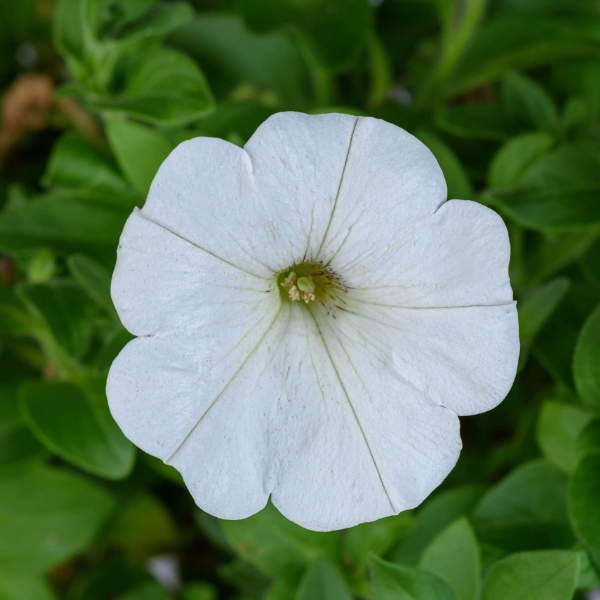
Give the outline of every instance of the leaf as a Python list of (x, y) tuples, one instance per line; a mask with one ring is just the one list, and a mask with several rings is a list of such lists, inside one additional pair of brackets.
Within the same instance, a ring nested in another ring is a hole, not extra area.
[(593, 19), (586, 23), (572, 17), (508, 13), (489, 18), (480, 28), (472, 42), (455, 75), (450, 91), (454, 94), (460, 94), (497, 79), (508, 69), (522, 69), (549, 63), (560, 57), (585, 54), (595, 54), (598, 40), (595, 34)]
[(172, 517), (164, 504), (150, 493), (141, 492), (129, 499), (110, 523), (104, 537), (105, 541), (134, 551), (157, 552), (166, 547), (172, 546), (178, 539), (178, 532)]
[(413, 528), (402, 540), (398, 546), (391, 554), (391, 561), (409, 565), (416, 565), (422, 552), (439, 533), (459, 517), (470, 514), (483, 493), (483, 488), (477, 485), (469, 485), (460, 487), (439, 493), (428, 499), (418, 514)]
[(275, 112), (273, 108), (254, 102), (242, 102), (225, 100), (217, 104), (214, 112), (210, 116), (200, 119), (193, 129), (184, 131), (178, 141), (181, 142), (198, 136), (217, 137), (226, 139), (234, 135), (240, 136), (244, 143), (250, 138), (259, 126)]
[(491, 163), (488, 174), (488, 185), (494, 189), (509, 189), (517, 187), (523, 175), (533, 163), (547, 152), (552, 145), (553, 141), (551, 135), (541, 132), (523, 134), (515, 137), (506, 142), (495, 155)]
[(82, 252), (106, 263), (114, 263), (117, 244), (129, 211), (103, 205), (94, 201), (81, 199), (59, 193), (45, 195), (31, 201), (21, 208), (0, 213), (0, 248), (7, 254), (24, 249), (51, 248), (57, 252), (68, 253)]
[[(309, 1), (281, 0), (241, 0), (240, 7), (241, 12), (249, 28), (262, 33), (288, 26), (295, 27), (306, 35), (312, 49), (320, 63), (328, 69), (336, 71), (347, 66), (365, 44), (371, 31), (373, 22), (373, 12), (368, 0), (313, 0)], [(330, 35), (335, 30), (335, 36)]]
[(46, 185), (69, 189), (90, 191), (100, 195), (120, 195), (128, 197), (132, 195), (133, 191), (121, 175), (116, 165), (107, 152), (74, 133), (67, 133), (60, 138), (53, 148), (43, 180)]
[(559, 124), (558, 111), (551, 97), (533, 80), (521, 74), (514, 72), (510, 72), (503, 76), (501, 93), (503, 106), (506, 113), (526, 128), (536, 129), (554, 132), (558, 130)]
[(246, 519), (238, 521), (221, 521), (222, 528), (228, 540), (239, 555), (264, 573), (273, 577), (292, 577), (299, 574), (308, 563), (319, 557), (326, 557), (335, 563), (339, 557), (339, 537), (334, 533), (318, 533), (304, 529), (284, 517), (269, 503), (262, 511)]
[(42, 446), (28, 429), (22, 417), (18, 407), (18, 389), (16, 385), (2, 384), (0, 388), (0, 471), (9, 468), (22, 469), (46, 456)]
[(152, 124), (175, 127), (185, 125), (207, 114), (213, 107), (212, 95), (203, 74), (195, 62), (183, 54), (175, 50), (163, 47), (154, 49), (143, 54), (134, 62), (125, 78), (127, 86), (116, 96), (94, 98), (91, 103), (96, 109), (122, 112), (129, 116)]
[(514, 130), (512, 125), (496, 107), (479, 104), (464, 104), (458, 106), (444, 109), (436, 114), (436, 123), (443, 131), (456, 136), (470, 139), (503, 141), (509, 138)]
[(111, 479), (121, 479), (128, 475), (133, 466), (134, 456), (134, 447), (124, 436), (110, 414), (105, 393), (105, 378), (88, 377), (76, 383), (64, 382), (46, 382), (40, 381), (26, 383), (21, 391), (21, 406), (25, 420), (38, 439), (50, 450), (69, 462), (95, 475)]
[(591, 453), (600, 452), (600, 419), (594, 418), (583, 428), (577, 440), (577, 451), (581, 457), (581, 455)]
[(569, 486), (569, 510), (573, 527), (578, 537), (586, 546), (597, 568), (600, 568), (600, 504), (597, 500), (600, 496), (600, 451), (586, 455), (582, 458), (574, 472)]
[(577, 464), (579, 453), (576, 446), (577, 439), (587, 425), (593, 417), (590, 413), (576, 406), (558, 402), (546, 402), (542, 406), (539, 414), (536, 431), (536, 439), (545, 457), (562, 470), (568, 473), (572, 473)]
[(32, 569), (46, 570), (74, 556), (89, 546), (115, 506), (114, 498), (99, 485), (81, 476), (51, 467), (40, 467), (0, 477), (0, 562)]
[(226, 96), (235, 88), (241, 85), (252, 86), (259, 90), (265, 90), (269, 96), (293, 106), (304, 104), (309, 96), (309, 82), (307, 66), (298, 49), (289, 37), (282, 33), (275, 32), (261, 35), (249, 31), (238, 16), (226, 13), (202, 13), (195, 20), (181, 29), (171, 37), (171, 42), (183, 50), (201, 64), (217, 96)]
[(185, 585), (182, 590), (181, 600), (217, 600), (217, 591), (211, 584), (203, 582), (192, 582)]
[(19, 288), (19, 292), (52, 340), (72, 358), (81, 358), (88, 348), (90, 343), (93, 330), (93, 318), (97, 311), (97, 307), (80, 287), (68, 281), (43, 284), (25, 284)]
[(308, 569), (300, 584), (295, 596), (296, 600), (352, 600), (352, 596), (350, 592), (347, 584), (337, 569), (332, 566), (329, 562), (323, 559), (317, 559)]
[(481, 600), (504, 600), (508, 597), (512, 600), (571, 600), (575, 590), (578, 572), (578, 559), (576, 553), (567, 551), (549, 550), (545, 551), (521, 553), (510, 556), (493, 564), (488, 571), (484, 580)]
[(448, 146), (439, 138), (430, 132), (425, 130), (418, 130), (414, 135), (429, 148), (434, 155), (441, 167), (448, 187), (448, 198), (459, 199), (468, 199), (473, 197), (473, 190), (467, 174), (459, 160), (449, 146)]
[(567, 295), (551, 315), (545, 326), (538, 334), (534, 340), (532, 347), (532, 352), (553, 377), (571, 389), (575, 389), (572, 372), (573, 356), (578, 335), (583, 323), (583, 318), (571, 296)]
[(144, 195), (148, 193), (152, 181), (161, 164), (174, 148), (174, 144), (159, 131), (143, 124), (126, 120), (114, 115), (107, 119), (106, 127), (107, 135), (112, 149), (122, 170), (132, 185)]
[(40, 576), (33, 574), (28, 569), (15, 569), (13, 565), (3, 567), (0, 561), (0, 599), (5, 600), (57, 600), (58, 597), (48, 583)]
[(170, 600), (171, 596), (157, 581), (148, 581), (119, 596), (116, 600)]
[(600, 412), (600, 306), (598, 306), (587, 319), (579, 335), (575, 349), (574, 364), (574, 377), (578, 393), (589, 407)]
[(564, 146), (538, 160), (526, 171), (519, 184), (519, 189), (510, 192), (492, 193), (492, 199), (506, 213), (518, 223), (526, 227), (539, 230), (562, 230), (575, 227), (585, 227), (600, 222), (600, 204), (596, 201), (600, 190), (600, 150), (595, 143), (583, 142)]
[(382, 556), (408, 532), (413, 527), (413, 518), (410, 512), (404, 512), (397, 515), (371, 522), (360, 524), (349, 529), (344, 540), (344, 549), (358, 568), (366, 567), (370, 552)]
[(471, 526), (465, 517), (461, 517), (444, 529), (430, 544), (423, 553), (419, 565), (423, 569), (437, 574), (448, 583), (455, 593), (457, 600), (477, 600), (479, 596), (480, 558), (478, 543)]
[(569, 547), (573, 542), (573, 536), (567, 513), (567, 478), (560, 470), (543, 460), (536, 460), (521, 465), (488, 491), (482, 499), (473, 516), (473, 520), (477, 536), (481, 543), (488, 543), (509, 552), (535, 549)]
[(83, 287), (97, 304), (112, 315), (116, 316), (116, 312), (110, 294), (110, 283), (111, 279), (110, 275), (102, 265), (84, 255), (79, 254), (71, 256), (66, 260), (70, 271), (73, 276)]
[(36, 323), (29, 313), (26, 305), (14, 292), (14, 290), (0, 280), (0, 334), (21, 335), (26, 335), (35, 329)]
[(423, 599), (432, 600), (456, 600), (456, 596), (450, 587), (441, 579), (437, 575), (415, 568), (402, 567), (385, 561), (373, 555), (370, 560), (370, 571), (375, 600), (419, 600)]
[(561, 277), (551, 281), (533, 291), (524, 301), (519, 304), (519, 328), (521, 340), (531, 340), (542, 328), (552, 313), (554, 311), (569, 289), (570, 283), (568, 279)]

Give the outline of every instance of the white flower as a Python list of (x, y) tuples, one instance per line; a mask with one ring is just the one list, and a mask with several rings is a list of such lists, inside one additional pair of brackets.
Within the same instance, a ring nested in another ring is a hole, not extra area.
[(458, 417), (490, 410), (505, 397), (514, 379), (519, 351), (517, 315), (507, 272), (510, 251), (506, 228), (495, 212), (472, 201), (447, 200), (443, 174), (429, 150), (407, 132), (380, 120), (335, 114), (311, 116), (284, 112), (267, 119), (243, 149), (219, 139), (199, 138), (181, 144), (160, 167), (143, 210), (132, 213), (121, 237), (111, 293), (123, 325), (138, 338), (129, 343), (112, 365), (107, 388), (111, 412), (127, 436), (145, 451), (178, 468), (199, 507), (223, 519), (241, 519), (263, 509), (268, 499), (289, 519), (312, 530), (333, 530), (384, 517), (417, 506), (451, 472), (461, 449)]

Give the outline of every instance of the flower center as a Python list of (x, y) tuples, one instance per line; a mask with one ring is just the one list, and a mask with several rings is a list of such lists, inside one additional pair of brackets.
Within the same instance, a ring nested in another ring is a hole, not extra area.
[(277, 277), (280, 291), (283, 299), (294, 302), (301, 302), (308, 304), (318, 300), (324, 304), (337, 296), (344, 288), (338, 277), (327, 268), (317, 263), (310, 263), (306, 262), (295, 265), (279, 273)]

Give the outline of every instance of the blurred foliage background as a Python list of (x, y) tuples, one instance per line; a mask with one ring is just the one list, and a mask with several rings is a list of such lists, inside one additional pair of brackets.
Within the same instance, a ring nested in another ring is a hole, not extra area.
[[(354, 597), (381, 600), (562, 600), (598, 597), (600, 550), (600, 5), (597, 0), (201, 0), (186, 3), (139, 0), (0, 0), (0, 430), (0, 599), (15, 600), (217, 600), (348, 600)], [(333, 111), (380, 117), (411, 131), (434, 152), (446, 175), (450, 197), (476, 200), (497, 209), (506, 220), (512, 243), (511, 279), (519, 306), (522, 347), (519, 373), (509, 397), (492, 413), (462, 419), (463, 455), (450, 477), (418, 510), (341, 532), (313, 533), (288, 522), (271, 506), (245, 521), (220, 521), (198, 510), (174, 470), (131, 446), (111, 419), (104, 391), (107, 367), (130, 337), (120, 324), (110, 300), (109, 285), (119, 234), (132, 207), (141, 206), (157, 166), (180, 141), (200, 135), (216, 136), (242, 145), (263, 120), (281, 109), (316, 113)]]

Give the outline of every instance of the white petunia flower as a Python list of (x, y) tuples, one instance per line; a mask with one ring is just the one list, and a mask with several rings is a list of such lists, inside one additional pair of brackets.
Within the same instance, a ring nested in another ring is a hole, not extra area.
[(507, 271), (510, 251), (506, 228), (497, 213), (475, 202), (447, 199), (443, 174), (430, 151), (410, 134), (384, 121), (337, 114), (313, 116), (282, 112), (264, 122), (243, 149), (219, 139), (199, 138), (182, 143), (164, 162), (154, 180), (145, 207), (132, 213), (121, 237), (111, 293), (123, 325), (138, 338), (129, 343), (111, 366), (107, 389), (111, 412), (127, 436), (139, 447), (178, 469), (200, 508), (223, 519), (241, 519), (262, 510), (268, 499), (289, 519), (311, 530), (334, 530), (385, 517), (416, 506), (451, 472), (461, 449), (458, 416), (489, 411), (503, 399), (513, 383), (519, 351), (517, 315)]

